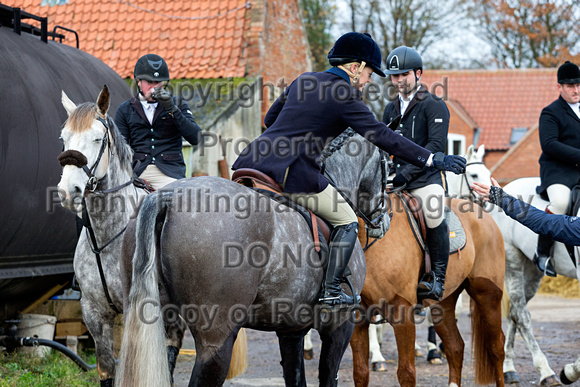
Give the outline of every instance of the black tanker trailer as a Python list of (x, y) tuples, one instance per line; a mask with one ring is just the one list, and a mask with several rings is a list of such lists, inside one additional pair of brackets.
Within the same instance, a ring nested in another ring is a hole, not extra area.
[(56, 284), (72, 278), (74, 249), (77, 241), (76, 218), (73, 213), (60, 207), (55, 189), (60, 178), (61, 170), (57, 158), (63, 147), (59, 134), (67, 115), (61, 103), (61, 89), (76, 103), (94, 101), (105, 83), (110, 87), (112, 98), (110, 112), (114, 113), (118, 105), (132, 95), (125, 81), (100, 60), (78, 49), (47, 39), (46, 20), (33, 21), (30, 25), (21, 23), (20, 17), (36, 18), (0, 4), (0, 299), (0, 319), (9, 318), (21, 307), (34, 300)]

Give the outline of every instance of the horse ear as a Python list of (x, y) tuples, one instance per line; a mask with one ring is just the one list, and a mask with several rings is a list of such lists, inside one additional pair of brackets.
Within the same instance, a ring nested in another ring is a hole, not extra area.
[(110, 105), (110, 94), (107, 85), (104, 85), (97, 99), (97, 107), (98, 113), (105, 117)]
[(467, 160), (471, 159), (472, 156), (474, 151), (474, 146), (473, 144), (469, 146), (467, 150), (466, 157), (465, 157)]
[(62, 89), (61, 101), (63, 105), (63, 106), (67, 112), (67, 113), (69, 117), (72, 113), (77, 107), (70, 99)]
[(477, 155), (479, 159), (483, 159), (485, 152), (485, 147), (483, 143), (478, 149), (477, 154)]

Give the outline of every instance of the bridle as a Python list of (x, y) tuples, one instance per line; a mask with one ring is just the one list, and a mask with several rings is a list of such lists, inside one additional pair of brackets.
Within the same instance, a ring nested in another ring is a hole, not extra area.
[(467, 167), (471, 165), (484, 165), (484, 162), (480, 161), (476, 162), (471, 162), (466, 164), (466, 168), (464, 172), (462, 174), (459, 195), (460, 198), (464, 197), (463, 194), (463, 182), (464, 184), (464, 181), (468, 188), (469, 194), (467, 197), (469, 197), (472, 201), (476, 203), (481, 200), (475, 193), (473, 189), (472, 188), (467, 176)]
[[(58, 158), (62, 167), (66, 165), (73, 165), (81, 168), (89, 178), (85, 187), (85, 192), (89, 192), (92, 194), (105, 194), (117, 191), (132, 184), (135, 179), (135, 175), (127, 182), (115, 187), (105, 190), (95, 191), (100, 181), (105, 178), (106, 174), (100, 179), (94, 174), (101, 161), (103, 155), (109, 144), (109, 139), (110, 127), (106, 119), (99, 116), (95, 118), (104, 125), (105, 131), (97, 158), (90, 168), (87, 165), (87, 158), (81, 152), (74, 150), (68, 150), (61, 153)], [(108, 289), (101, 260), (100, 253), (123, 234), (127, 230), (127, 225), (118, 233), (100, 248), (98, 245), (88, 212), (86, 202), (87, 193), (82, 197), (82, 219), (84, 227), (86, 228), (88, 237), (90, 241), (89, 246), (96, 257), (96, 261), (104, 291), (106, 297), (109, 305), (118, 315), (121, 312), (112, 301)], [(109, 157), (111, 157), (110, 146), (109, 148)]]
[[(329, 181), (329, 182), (339, 193), (355, 212), (363, 221), (367, 230), (367, 241), (363, 250), (366, 251), (371, 245), (375, 243), (377, 239), (369, 244), (368, 229), (380, 229), (384, 217), (387, 212), (391, 219), (393, 215), (389, 196), (385, 194), (387, 183), (387, 179), (388, 175), (387, 170), (387, 166), (388, 162), (386, 154), (383, 150), (379, 150), (380, 154), (381, 184), (381, 196), (378, 206), (369, 212), (370, 215), (365, 214), (362, 210), (345, 195), (338, 186), (332, 174), (326, 170), (325, 161), (322, 162), (322, 171)], [(385, 196), (390, 204), (386, 205)], [(374, 217), (371, 217), (375, 214), (379, 214)]]

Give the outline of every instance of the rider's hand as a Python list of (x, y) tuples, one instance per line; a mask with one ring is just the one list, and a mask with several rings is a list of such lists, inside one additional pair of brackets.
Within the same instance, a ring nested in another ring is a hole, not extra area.
[(408, 181), (402, 174), (398, 174), (393, 178), (392, 183), (394, 187), (400, 187), (407, 184), (408, 182)]
[(441, 152), (434, 153), (433, 162), (433, 167), (440, 170), (445, 170), (453, 172), (456, 174), (460, 174), (465, 172), (466, 163), (466, 159), (464, 157), (455, 155), (445, 155)]
[(152, 96), (167, 112), (172, 114), (179, 110), (174, 101), (170, 93), (166, 90), (162, 88), (156, 88), (153, 93)]

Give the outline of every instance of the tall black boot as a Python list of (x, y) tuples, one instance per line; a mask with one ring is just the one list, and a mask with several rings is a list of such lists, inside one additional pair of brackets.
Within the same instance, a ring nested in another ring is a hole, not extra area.
[(427, 228), (427, 245), (429, 249), (431, 259), (432, 271), (424, 276), (418, 286), (417, 293), (419, 299), (433, 299), (441, 302), (443, 295), (446, 273), (449, 257), (449, 231), (445, 218), (440, 225), (432, 229)]
[(356, 295), (356, 299), (343, 292), (340, 285), (343, 275), (351, 256), (357, 240), (358, 228), (358, 223), (354, 222), (347, 225), (339, 226), (335, 227), (332, 233), (329, 249), (329, 257), (324, 280), (324, 296), (319, 301), (327, 305), (334, 306), (353, 305), (360, 302), (360, 296)]
[(543, 234), (538, 234), (538, 242), (536, 251), (534, 256), (533, 261), (540, 272), (544, 273), (549, 276), (556, 277), (555, 269), (551, 261), (551, 252), (554, 241), (551, 236)]

